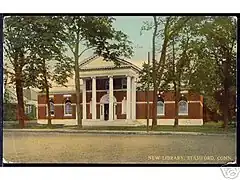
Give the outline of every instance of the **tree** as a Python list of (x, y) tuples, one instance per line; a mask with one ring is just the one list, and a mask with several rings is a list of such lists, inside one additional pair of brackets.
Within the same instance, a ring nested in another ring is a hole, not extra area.
[(216, 105), (213, 109), (219, 109), (219, 105), (214, 97), (215, 93), (223, 90), (223, 101), (224, 106), (223, 110), (224, 122), (224, 127), (226, 131), (228, 125), (229, 103), (229, 96), (231, 87), (236, 87), (236, 20), (232, 17), (228, 17), (214, 16), (212, 17), (204, 17), (199, 25), (197, 34), (202, 37), (203, 46), (201, 48), (198, 52), (199, 56), (203, 57), (201, 62), (199, 60), (198, 69), (193, 75), (191, 81), (192, 86), (200, 92), (206, 95), (205, 98), (209, 97), (209, 101)]
[(4, 54), (6, 58), (5, 64), (10, 66), (13, 69), (5, 69), (5, 72), (10, 75), (11, 80), (10, 83), (14, 83), (15, 87), (16, 87), (17, 101), (18, 102), (17, 109), (18, 118), (20, 126), (22, 129), (24, 126), (24, 112), (23, 89), (23, 85), (25, 77), (25, 75), (28, 73), (25, 71), (25, 67), (28, 62), (30, 58), (29, 51), (30, 51), (29, 46), (29, 44), (35, 40), (31, 38), (31, 29), (33, 25), (32, 23), (29, 23), (30, 19), (29, 17), (25, 17), (14, 16), (10, 17), (5, 17), (4, 22)]
[(15, 121), (16, 119), (16, 113), (15, 104), (12, 102), (14, 101), (9, 90), (5, 87), (3, 102), (3, 121)]
[[(189, 21), (190, 17), (178, 17), (174, 16), (160, 17), (155, 17), (154, 15), (154, 22), (144, 22), (144, 24), (141, 30), (141, 32), (144, 30), (153, 30), (153, 55), (152, 66), (151, 75), (153, 90), (153, 105), (152, 112), (153, 116), (152, 121), (152, 130), (157, 124), (157, 97), (158, 99), (157, 92), (160, 87), (161, 87), (162, 79), (166, 70), (165, 69), (166, 57), (170, 41), (176, 36), (185, 24), (185, 23)], [(157, 38), (163, 42), (160, 46), (160, 57), (159, 61), (156, 60), (155, 56), (155, 46), (156, 42), (155, 38)], [(147, 65), (145, 64), (144, 63), (143, 73), (139, 74), (143, 74), (146, 69)], [(143, 75), (140, 75), (140, 82), (144, 81)], [(144, 82), (142, 87), (146, 86)]]
[[(46, 103), (48, 104), (48, 109), (50, 112), (49, 103), (49, 94), (50, 80), (54, 78), (59, 81), (64, 81), (64, 78), (59, 78), (58, 75), (54, 75), (54, 77), (52, 73), (49, 73), (49, 69), (47, 62), (53, 60), (58, 60), (59, 63), (56, 66), (56, 71), (59, 70), (59, 64), (64, 64), (66, 68), (69, 63), (68, 63), (62, 54), (64, 53), (64, 45), (62, 42), (62, 37), (60, 33), (61, 26), (60, 22), (57, 17), (53, 16), (12, 16), (5, 18), (4, 37), (5, 38), (4, 45), (5, 54), (9, 62), (9, 66), (14, 69), (6, 69), (6, 73), (9, 74), (11, 79), (10, 83), (15, 83), (17, 96), (18, 106), (18, 114), (20, 126), (22, 129), (24, 126), (24, 112), (23, 89), (25, 87), (37, 87), (47, 93)], [(50, 125), (51, 117), (50, 115), (48, 122)], [(66, 71), (65, 74), (61, 74), (62, 77), (66, 75)], [(61, 61), (65, 61), (64, 63), (60, 63)]]
[[(191, 17), (182, 27), (175, 35), (170, 41), (171, 46), (169, 46), (166, 59), (165, 70), (163, 81), (161, 89), (168, 90), (173, 89), (175, 102), (175, 116), (174, 127), (178, 126), (178, 113), (179, 115), (178, 108), (179, 102), (181, 98), (181, 90), (189, 90), (190, 84), (189, 84), (192, 73), (196, 71), (197, 63), (198, 61), (196, 52), (200, 43), (195, 34), (193, 30), (197, 24), (199, 18)], [(179, 21), (175, 22), (179, 24)], [(169, 86), (172, 85), (172, 88)]]
[(128, 39), (127, 35), (120, 31), (115, 30), (113, 26), (114, 18), (105, 16), (67, 16), (62, 18), (63, 25), (62, 32), (65, 38), (64, 42), (65, 42), (72, 53), (74, 58), (74, 64), (73, 64), (75, 75), (75, 79), (76, 97), (77, 101), (76, 105), (77, 111), (77, 117), (78, 125), (81, 129), (82, 125), (81, 113), (80, 98), (80, 79), (79, 74), (80, 70), (79, 67), (79, 63), (80, 59), (84, 52), (88, 50), (92, 50), (96, 54), (103, 56), (105, 60), (110, 61), (114, 61), (118, 65), (116, 60), (120, 57), (130, 57), (133, 53), (131, 43)]
[(72, 76), (72, 65), (71, 67), (72, 60), (65, 55), (66, 51), (65, 44), (63, 43), (64, 35), (63, 37), (60, 30), (62, 26), (59, 17), (49, 16), (43, 17), (37, 17), (33, 19), (36, 26), (33, 29), (34, 34), (33, 36), (36, 42), (32, 43), (30, 54), (31, 54), (31, 61), (27, 64), (26, 68), (29, 72), (26, 77), (26, 81), (25, 86), (30, 87), (36, 87), (46, 94), (46, 101), (48, 113), (48, 126), (51, 127), (51, 108), (49, 94), (49, 90), (52, 86), (52, 82), (56, 81), (55, 82), (61, 85), (63, 85), (67, 82), (67, 78)]

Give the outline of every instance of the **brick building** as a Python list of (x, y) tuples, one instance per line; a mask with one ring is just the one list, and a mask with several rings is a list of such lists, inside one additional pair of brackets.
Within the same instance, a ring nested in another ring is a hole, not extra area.
[[(115, 66), (114, 62), (104, 61), (102, 57), (94, 56), (83, 61), (80, 65), (80, 77), (82, 81), (81, 88), (81, 102), (83, 125), (139, 125), (146, 124), (147, 112), (147, 92), (137, 90), (137, 80), (140, 69), (135, 65), (125, 60), (119, 59), (119, 66)], [(66, 88), (59, 91), (50, 91), (50, 98), (52, 122), (55, 124), (77, 124), (76, 117), (76, 97), (74, 89), (70, 90)], [(179, 100), (179, 125), (203, 125), (203, 97), (200, 95), (186, 91), (183, 91)], [(167, 92), (159, 93), (157, 106), (158, 120), (159, 125), (174, 125), (174, 95), (172, 91)], [(39, 93), (38, 98), (38, 123), (47, 123), (47, 108), (44, 94)], [(152, 117), (152, 113), (151, 113), (153, 98), (151, 91), (150, 94), (150, 120)]]

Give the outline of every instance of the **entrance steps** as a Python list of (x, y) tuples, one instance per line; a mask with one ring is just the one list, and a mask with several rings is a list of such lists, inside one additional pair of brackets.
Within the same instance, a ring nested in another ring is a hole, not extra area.
[(109, 121), (101, 120), (94, 120), (91, 119), (87, 120), (83, 120), (83, 126), (140, 126), (143, 124), (135, 120), (131, 120), (121, 119), (111, 121), (107, 120)]

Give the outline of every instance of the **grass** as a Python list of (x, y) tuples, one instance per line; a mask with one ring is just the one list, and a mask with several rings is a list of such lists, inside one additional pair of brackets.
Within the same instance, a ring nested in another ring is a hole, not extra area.
[[(214, 122), (210, 122), (208, 123), (207, 123), (202, 126), (180, 126), (176, 127), (165, 125), (160, 126), (156, 126), (153, 130), (156, 131), (164, 131), (191, 132), (197, 132), (216, 133), (225, 133), (224, 129), (222, 127), (222, 123), (220, 122), (218, 123)], [(90, 130), (116, 130), (135, 131), (146, 131), (147, 127), (145, 126), (139, 126), (135, 127), (123, 126), (118, 127), (114, 126), (92, 126), (88, 127), (84, 127), (81, 129)], [(229, 132), (235, 133), (236, 129), (235, 127), (231, 126), (229, 126), (228, 131)], [(71, 128), (77, 129), (79, 128), (75, 126)], [(151, 129), (151, 128), (152, 127), (148, 128)]]
[[(176, 127), (164, 125), (160, 126), (157, 126), (152, 130), (157, 131), (166, 131), (185, 132), (196, 132), (215, 133), (225, 133), (224, 129), (222, 127), (222, 122), (217, 122), (219, 123), (213, 122), (208, 122), (201, 126), (180, 126)], [(84, 130), (114, 130), (133, 131), (146, 131), (146, 126), (128, 127), (130, 126), (86, 126), (80, 129)], [(46, 126), (48, 125), (33, 124), (29, 124), (24, 128), (31, 129), (63, 129), (61, 128), (68, 129), (79, 129), (77, 126), (69, 126), (57, 125), (53, 125), (50, 127)], [(8, 129), (12, 128), (17, 129), (19, 129), (19, 125), (4, 125), (4, 128)], [(229, 125), (228, 132), (235, 133), (236, 131), (236, 127)], [(148, 128), (151, 129), (151, 128), (152, 127)]]

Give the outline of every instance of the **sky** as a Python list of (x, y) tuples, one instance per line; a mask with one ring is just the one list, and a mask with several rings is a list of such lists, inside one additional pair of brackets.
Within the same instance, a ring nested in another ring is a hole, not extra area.
[[(120, 30), (122, 31), (129, 36), (129, 40), (131, 40), (133, 44), (133, 48), (134, 54), (132, 58), (129, 60), (131, 61), (135, 64), (142, 64), (143, 61), (147, 61), (147, 51), (151, 51), (152, 37), (152, 32), (150, 31), (144, 31), (142, 35), (140, 35), (140, 31), (144, 21), (152, 21), (152, 20), (151, 16), (115, 16), (116, 21), (115, 21), (113, 25), (116, 29), (116, 30)], [(91, 51), (87, 52), (83, 55), (84, 59), (92, 55)]]
[[(151, 21), (154, 19), (150, 16), (115, 16), (114, 18), (116, 19), (113, 25), (116, 29), (116, 30), (120, 30), (122, 31), (129, 36), (129, 40), (132, 41), (134, 54), (132, 58), (127, 60), (140, 67), (142, 66), (142, 63), (147, 61), (147, 54), (150, 50), (151, 53), (152, 39), (152, 32), (150, 31), (144, 31), (142, 35), (140, 35), (140, 31), (144, 21)], [(81, 59), (82, 60), (89, 57), (93, 55), (93, 51), (86, 51), (83, 55)], [(66, 53), (71, 57), (72, 56), (72, 52), (70, 50)]]

